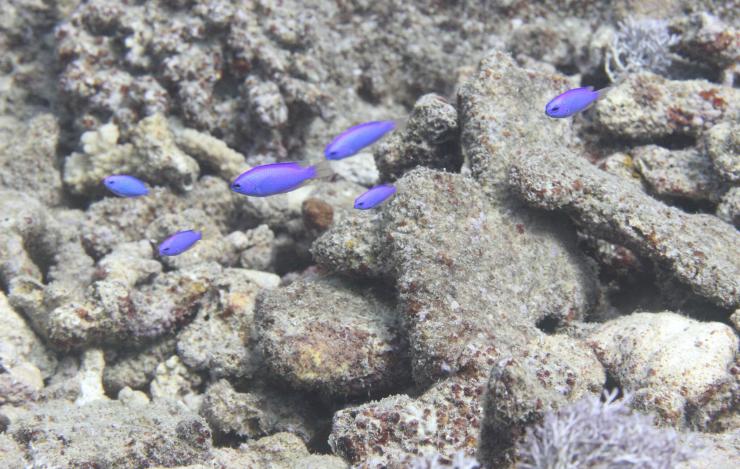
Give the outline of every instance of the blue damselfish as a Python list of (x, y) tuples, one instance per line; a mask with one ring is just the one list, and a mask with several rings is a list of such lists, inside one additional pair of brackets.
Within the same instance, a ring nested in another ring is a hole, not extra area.
[(339, 160), (354, 155), (362, 149), (374, 143), (396, 127), (396, 121), (373, 121), (360, 124), (352, 127), (346, 130), (332, 140), (326, 147), (324, 152), (327, 159), (332, 160)]
[(546, 105), (545, 112), (549, 117), (558, 118), (565, 118), (584, 110), (591, 106), (594, 102), (605, 94), (611, 87), (606, 88), (596, 91), (591, 87), (584, 87), (569, 90), (554, 98)]
[(372, 188), (355, 199), (354, 208), (364, 210), (373, 208), (379, 205), (396, 193), (396, 188), (392, 185), (380, 185)]
[(233, 191), (247, 196), (264, 197), (289, 192), (298, 188), (312, 179), (327, 177), (332, 174), (327, 162), (323, 162), (315, 165), (305, 166), (295, 162), (284, 162), (263, 165), (255, 167), (243, 173), (234, 180), (230, 186)]
[(103, 181), (104, 185), (113, 193), (121, 197), (136, 197), (146, 195), (150, 192), (144, 182), (132, 176), (126, 175), (112, 175), (107, 177)]
[(202, 238), (201, 232), (190, 230), (180, 231), (170, 236), (159, 245), (158, 251), (160, 256), (173, 256), (181, 254), (189, 249), (198, 241)]

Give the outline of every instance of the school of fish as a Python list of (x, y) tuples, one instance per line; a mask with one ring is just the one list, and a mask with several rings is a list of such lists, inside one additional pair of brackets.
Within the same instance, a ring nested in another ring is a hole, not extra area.
[[(303, 164), (299, 162), (283, 162), (267, 164), (254, 167), (239, 175), (230, 185), (231, 190), (240, 194), (252, 197), (267, 197), (292, 191), (313, 181), (330, 178), (333, 174), (328, 162), (332, 160), (339, 160), (350, 157), (381, 139), (385, 135), (397, 128), (397, 122), (392, 120), (366, 122), (350, 127), (336, 137), (325, 147), (324, 154), (326, 160), (315, 164)], [(610, 88), (594, 91), (592, 87), (570, 89), (559, 95), (546, 104), (545, 111), (546, 115), (552, 118), (566, 118), (587, 109), (606, 93)], [(117, 174), (104, 178), (103, 183), (108, 190), (120, 197), (138, 197), (148, 195), (149, 189), (144, 182), (131, 175)], [(176, 256), (192, 248), (202, 237), (202, 232), (195, 230), (183, 230), (172, 234), (158, 245), (159, 256)], [(354, 208), (360, 210), (372, 209), (391, 199), (396, 193), (396, 187), (390, 184), (381, 184), (369, 189), (355, 199)]]

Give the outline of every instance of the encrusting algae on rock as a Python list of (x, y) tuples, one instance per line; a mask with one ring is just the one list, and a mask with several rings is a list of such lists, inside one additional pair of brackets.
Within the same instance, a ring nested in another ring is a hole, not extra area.
[(740, 440), (738, 351), (740, 280), (737, 59), (740, 14), (728, 1), (584, 2), (563, 8), (561, 2), (344, 2), (280, 0), (102, 1), (33, 2), (9, 0), (0, 18), (0, 321), (0, 467), (381, 468), (545, 468), (567, 454), (573, 467), (640, 461), (652, 467), (736, 467)]

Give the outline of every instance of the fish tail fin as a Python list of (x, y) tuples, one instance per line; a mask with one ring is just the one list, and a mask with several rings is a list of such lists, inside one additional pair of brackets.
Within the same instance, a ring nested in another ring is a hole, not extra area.
[(334, 177), (335, 173), (332, 168), (329, 160), (322, 160), (314, 164), (310, 167), (314, 170), (314, 175), (311, 179), (330, 179)]
[(596, 91), (595, 91), (598, 95), (597, 99), (602, 99), (605, 95), (616, 87), (616, 83), (612, 85), (608, 86)]

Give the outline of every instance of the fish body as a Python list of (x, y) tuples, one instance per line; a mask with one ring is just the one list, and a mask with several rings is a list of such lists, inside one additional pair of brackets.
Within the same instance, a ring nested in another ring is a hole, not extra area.
[(146, 195), (150, 192), (144, 182), (132, 176), (126, 175), (112, 175), (107, 177), (103, 181), (104, 185), (113, 193), (121, 197), (136, 197)]
[(312, 179), (324, 177), (332, 173), (327, 164), (320, 164), (306, 167), (294, 162), (283, 162), (257, 166), (243, 173), (234, 180), (230, 186), (233, 191), (247, 196), (264, 197), (289, 192), (298, 188)]
[(553, 99), (546, 105), (545, 112), (549, 117), (558, 118), (564, 118), (569, 117), (590, 107), (594, 102), (605, 94), (610, 88), (594, 91), (592, 87), (583, 87), (569, 90), (561, 94)]
[(332, 140), (326, 147), (324, 151), (325, 157), (329, 160), (339, 160), (354, 155), (362, 149), (374, 143), (386, 134), (396, 128), (396, 121), (371, 121), (354, 126), (346, 130)]
[(158, 251), (160, 256), (173, 256), (181, 254), (189, 249), (198, 241), (203, 238), (201, 232), (190, 230), (180, 231), (170, 236), (159, 245)]
[(370, 189), (355, 199), (354, 208), (361, 210), (365, 210), (373, 208), (379, 205), (396, 193), (396, 188), (392, 185), (379, 185)]

